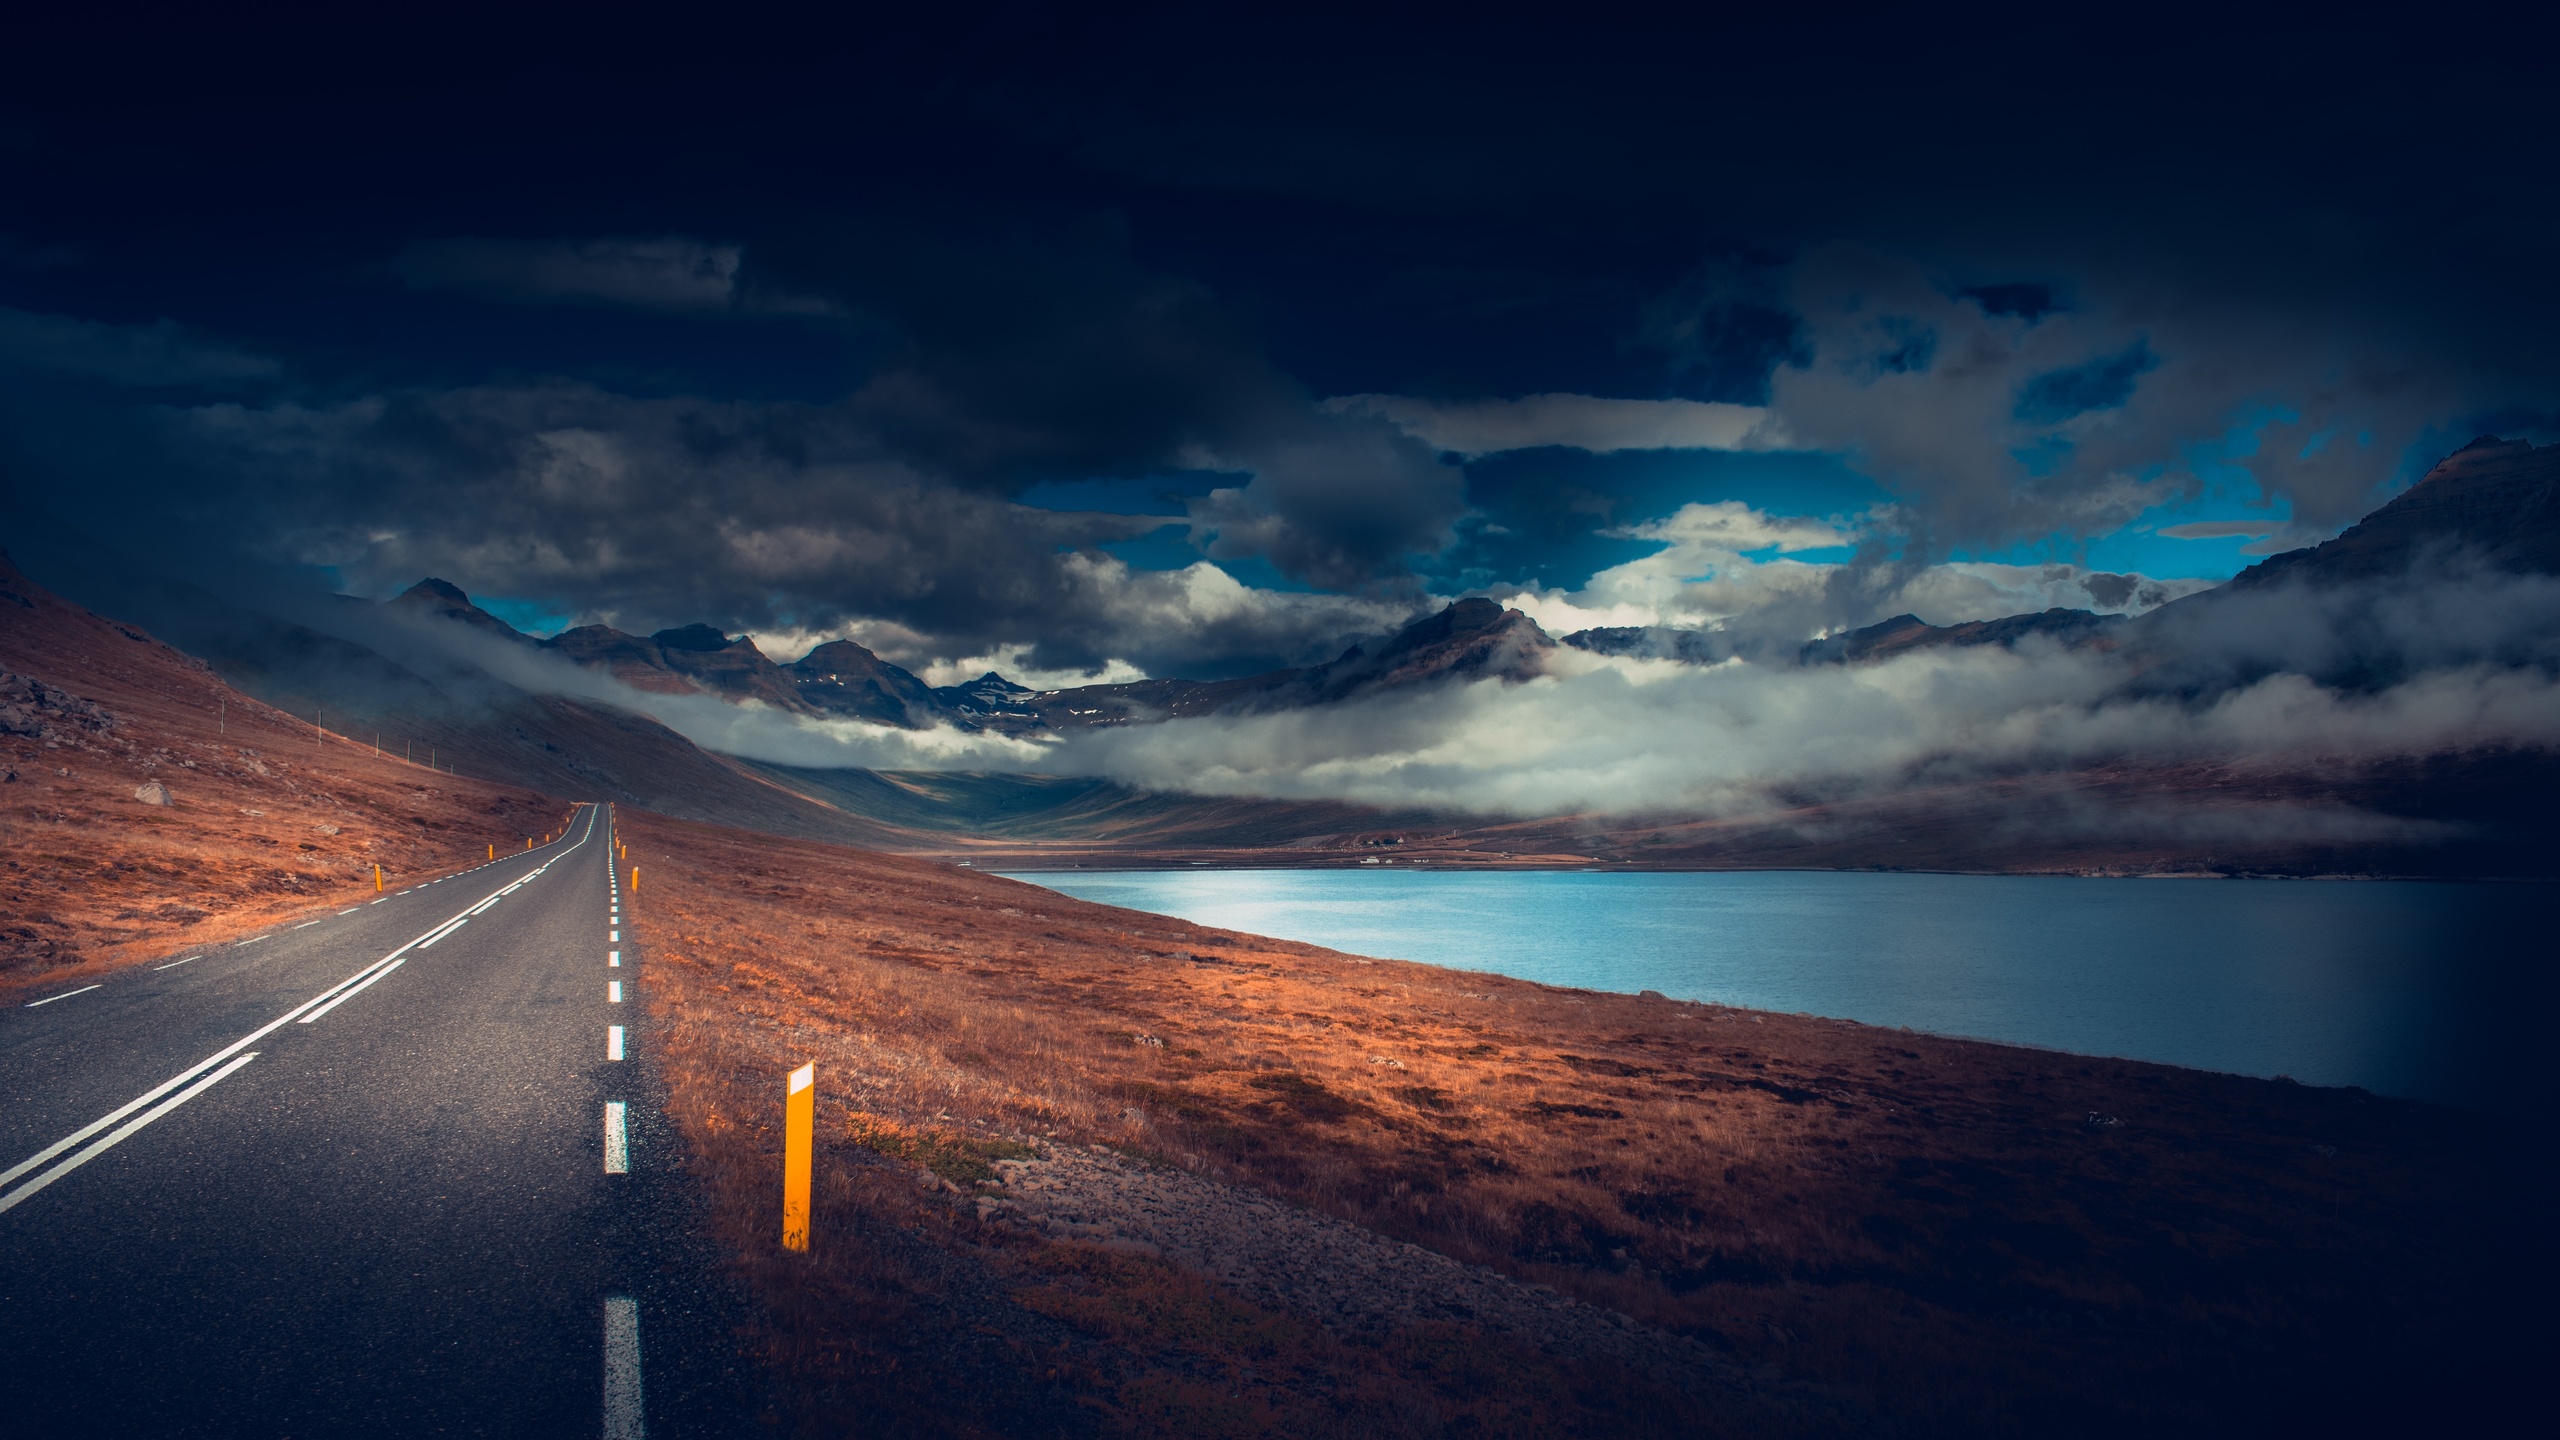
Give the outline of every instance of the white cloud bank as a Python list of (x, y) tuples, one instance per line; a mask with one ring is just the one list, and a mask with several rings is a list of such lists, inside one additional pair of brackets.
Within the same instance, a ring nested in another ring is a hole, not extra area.
[[(2273, 772), (2501, 747), (2560, 749), (2560, 578), (2456, 573), (2341, 592), (2252, 592), (2160, 618), (2153, 652), (2065, 650), (2048, 644), (1924, 650), (1861, 666), (1734, 659), (1710, 666), (1554, 651), (1545, 675), (1526, 682), (1446, 682), (1297, 710), (1212, 716), (1030, 740), (807, 717), (709, 696), (644, 694), (552, 654), (436, 622), (432, 643), (522, 688), (601, 701), (650, 715), (706, 748), (755, 760), (809, 767), (1002, 771), (1101, 776), (1150, 790), (1283, 799), (1323, 799), (1494, 816), (1754, 814), (1813, 798), (1841, 799), (1981, 777), (2101, 766), (2208, 762)], [(1772, 533), (1747, 515), (1722, 512), (1663, 523), (1729, 545)], [(1825, 532), (1779, 525), (1775, 543), (1810, 544)], [(2301, 819), (2305, 826), (2364, 821), (2335, 809)], [(2361, 685), (2322, 682), (2315, 674), (2366, 677)]]
[(2356, 761), (2488, 746), (2560, 746), (2560, 689), (2543, 673), (2483, 665), (2432, 672), (2375, 695), (2329, 690), (2298, 674), (2274, 675), (2201, 706), (2119, 694), (2124, 671), (2108, 657), (1986, 647), (1920, 652), (1870, 666), (1686, 665), (1578, 656), (1564, 672), (1519, 685), (1485, 680), (1311, 710), (1191, 720), (1075, 737), (1044, 758), (1043, 770), (1101, 775), (1141, 788), (1269, 798), (1319, 798), (1497, 816), (1584, 814), (1724, 816), (1757, 813), (1806, 797), (1847, 798), (1913, 783), (2101, 764), (2213, 761), (2275, 770), (2307, 759)]
[(1594, 627), (1643, 626), (1733, 630), (1788, 644), (1906, 612), (1940, 626), (2060, 608), (2136, 614), (2211, 586), (2206, 580), (2162, 580), (2065, 563), (1948, 562), (1923, 566), (1902, 566), (1862, 559), (1814, 560), (1795, 558), (1807, 552), (1856, 547), (1881, 529), (1872, 517), (1779, 517), (1734, 501), (1686, 504), (1668, 518), (1605, 532), (1617, 538), (1664, 542), (1659, 552), (1598, 571), (1578, 588), (1495, 588), (1493, 595), (1559, 635)]

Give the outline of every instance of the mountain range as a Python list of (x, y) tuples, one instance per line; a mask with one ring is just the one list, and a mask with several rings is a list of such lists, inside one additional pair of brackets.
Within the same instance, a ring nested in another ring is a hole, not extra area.
[(1525, 616), (1482, 598), (1462, 599), (1390, 636), (1373, 650), (1356, 644), (1328, 663), (1215, 681), (1158, 679), (1036, 691), (992, 671), (963, 684), (935, 687), (848, 638), (824, 643), (787, 665), (765, 656), (752, 638), (698, 623), (637, 636), (602, 625), (579, 626), (544, 639), (526, 635), (479, 607), (450, 582), (428, 577), (388, 602), (394, 613), (452, 622), (605, 672), (632, 689), (658, 694), (707, 694), (734, 702), (757, 702), (796, 714), (850, 718), (909, 728), (950, 727), (964, 731), (1021, 735), (1133, 724), (1227, 711), (1328, 703), (1387, 688), (1455, 677), (1529, 678), (1557, 643)]
[[(1322, 664), (1218, 681), (1168, 678), (1037, 691), (995, 673), (940, 687), (846, 639), (778, 664), (747, 637), (699, 623), (642, 635), (586, 624), (543, 639), (517, 631), (444, 580), (425, 579), (385, 604), (338, 596), (333, 608), (291, 617), (142, 572), (104, 552), (54, 545), (53, 579), (95, 610), (147, 628), (262, 700), (445, 767), (554, 794), (620, 799), (689, 818), (995, 864), (1338, 863), (1345, 854), (1459, 863), (1846, 866), (2115, 872), (2560, 874), (2560, 848), (2539, 837), (2560, 778), (2548, 751), (2512, 750), (2276, 771), (2195, 760), (1931, 781), (1863, 797), (1809, 794), (1751, 818), (1561, 816), (1502, 821), (1353, 805), (1154, 793), (1094, 778), (800, 768), (717, 755), (610, 699), (545, 693), (506, 679), (508, 655), (556, 657), (647, 695), (697, 695), (804, 716), (1022, 737), (1304, 708), (1462, 679), (1531, 680), (1567, 649), (1713, 664), (1732, 655), (1716, 631), (1608, 629), (1551, 637), (1523, 613), (1470, 597)], [(2043, 646), (2108, 652), (2129, 661), (2134, 686), (2189, 699), (2229, 689), (2288, 661), (2247, 639), (2271, 607), (2391, 595), (2446, 574), (2560, 576), (2560, 449), (2486, 438), (2449, 457), (2408, 491), (2328, 543), (2268, 558), (2225, 585), (2132, 618), (2067, 609), (1941, 626), (1907, 615), (1800, 644), (1784, 661), (1806, 667), (1873, 664), (1932, 648)], [(2254, 838), (2252, 815), (2332, 803), (2407, 822), (2400, 837)], [(2326, 683), (2380, 683), (2389, 668), (2352, 646), (2311, 663)], [(2221, 818), (2199, 828), (2091, 822), (2166, 805)], [(2500, 661), (2549, 671), (2556, 657), (2534, 649)]]

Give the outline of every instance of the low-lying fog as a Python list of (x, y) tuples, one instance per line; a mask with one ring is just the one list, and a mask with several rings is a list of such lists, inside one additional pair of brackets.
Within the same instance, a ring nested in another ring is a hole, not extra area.
[(1483, 680), (1421, 685), (1312, 708), (1176, 720), (1034, 740), (806, 717), (706, 696), (645, 693), (547, 654), (475, 636), (457, 636), (474, 662), (517, 687), (614, 703), (653, 716), (707, 749), (800, 767), (1005, 771), (1105, 777), (1143, 788), (1217, 795), (1327, 799), (1495, 815), (1747, 813), (1783, 794), (1852, 797), (1918, 782), (2109, 763), (2219, 762), (2270, 768), (2560, 742), (2560, 580), (2452, 572), (2418, 583), (2330, 591), (2223, 594), (2158, 612), (2113, 649), (2068, 651), (2046, 643), (1921, 650), (1876, 663), (1815, 665), (1741, 659), (1705, 666), (1554, 650), (1545, 676), (1523, 683)]

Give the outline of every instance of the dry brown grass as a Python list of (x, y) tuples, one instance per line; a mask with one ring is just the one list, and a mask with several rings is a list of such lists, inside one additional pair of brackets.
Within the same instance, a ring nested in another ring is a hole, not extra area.
[[(2496, 1349), (2468, 1330), (2505, 1243), (2480, 1127), (2444, 1112), (2342, 1092), (1940, 1039), (1844, 1023), (1581, 992), (1350, 956), (1109, 909), (966, 870), (625, 814), (643, 886), (632, 901), (680, 1124), (720, 1169), (750, 1167), (724, 1212), (770, 1287), (817, 1283), (771, 1263), (767, 1156), (783, 1070), (814, 1058), (823, 1077), (821, 1134), (847, 1155), (868, 1143), (928, 1159), (1020, 1139), (1096, 1140), (1222, 1177), (1708, 1340), (1768, 1376), (1804, 1380), (1866, 1402), (1920, 1433), (2222, 1429), (2373, 1405), (2385, 1389)], [(872, 1209), (972, 1246), (999, 1243), (876, 1177)], [(1184, 1347), (1145, 1325), (1054, 1302), (1081, 1330), (1168, 1359)], [(1123, 1374), (1092, 1393), (1126, 1427), (1218, 1431), (1225, 1421), (1152, 1422)], [(1588, 1393), (1548, 1388), (1546, 1426), (1595, 1416)], [(1332, 1389), (1404, 1371), (1336, 1358)], [(842, 1322), (824, 1305), (786, 1310), (814, 1335)], [(1014, 1260), (1022, 1304), (1050, 1293)], [(1147, 1313), (1125, 1292), (1103, 1309)]]
[[(0, 735), (0, 990), (45, 984), (163, 955), (173, 946), (216, 943), (374, 891), (376, 865), (392, 888), (435, 877), (559, 828), (569, 807), (528, 790), (461, 779), (387, 757), (232, 691), (199, 663), (135, 630), (93, 615), (30, 585), (0, 557), (0, 668), (70, 696), (68, 711), (20, 704), (16, 722), (39, 733)], [(172, 794), (169, 805), (148, 805), (134, 791), (156, 781)]]

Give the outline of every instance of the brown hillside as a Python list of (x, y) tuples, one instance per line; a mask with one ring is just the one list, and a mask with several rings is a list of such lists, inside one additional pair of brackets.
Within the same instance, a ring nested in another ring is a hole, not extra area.
[[(0, 773), (0, 987), (21, 987), (248, 933), (280, 919), (373, 896), (376, 865), (393, 888), (451, 871), (556, 828), (568, 805), (531, 790), (438, 773), (316, 728), (227, 687), (202, 664), (132, 627), (103, 619), (34, 586), (1, 554), (0, 561)], [(156, 785), (166, 803), (146, 803), (136, 792)]]

